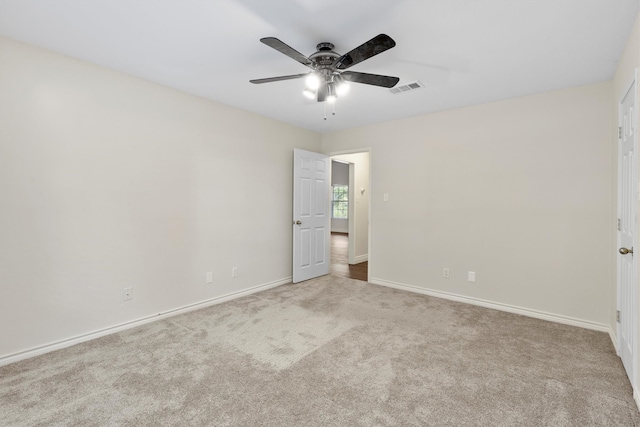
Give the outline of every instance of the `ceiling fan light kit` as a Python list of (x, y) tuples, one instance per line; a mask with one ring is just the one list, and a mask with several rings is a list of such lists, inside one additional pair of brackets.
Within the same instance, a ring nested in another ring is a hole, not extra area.
[(276, 38), (270, 37), (260, 39), (261, 42), (313, 70), (307, 73), (250, 80), (251, 83), (258, 84), (294, 79), (305, 78), (306, 86), (303, 93), (306, 97), (322, 102), (335, 103), (337, 97), (345, 95), (349, 89), (349, 82), (392, 88), (398, 83), (399, 78), (395, 77), (350, 71), (346, 71), (350, 67), (394, 47), (396, 42), (384, 33), (375, 37), (343, 55), (335, 53), (333, 43), (323, 42), (316, 45), (317, 51), (308, 57), (305, 56)]

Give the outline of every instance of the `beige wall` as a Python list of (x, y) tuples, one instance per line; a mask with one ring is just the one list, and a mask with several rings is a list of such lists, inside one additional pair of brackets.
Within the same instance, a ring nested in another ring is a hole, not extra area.
[[(613, 115), (616, 124), (618, 119), (618, 106), (634, 78), (636, 71), (640, 66), (640, 14), (627, 41), (622, 57), (619, 62), (613, 81), (613, 94), (612, 98), (613, 104)], [(616, 332), (616, 321), (615, 317), (616, 303), (616, 269), (617, 256), (614, 250), (612, 258), (612, 263), (614, 267), (612, 280), (614, 285), (610, 288), (610, 301), (611, 299), (609, 322), (613, 331)], [(617, 148), (618, 144), (617, 129), (615, 125), (612, 134), (612, 147), (613, 151), (612, 160), (612, 166), (616, 171), (617, 165)], [(638, 389), (640, 385), (640, 372), (636, 372), (636, 377), (634, 381), (635, 397), (638, 404), (640, 407), (640, 395)], [(617, 212), (617, 182), (614, 178), (612, 185), (613, 198), (612, 207), (613, 211)], [(638, 331), (636, 338), (636, 342), (640, 342), (640, 327), (637, 327)], [(637, 354), (636, 367), (640, 367), (640, 354)], [(612, 227), (614, 240), (616, 242), (615, 227)], [(640, 308), (640, 301), (638, 301), (636, 306)], [(637, 228), (640, 229), (640, 223)], [(636, 116), (636, 120), (640, 119)], [(640, 299), (640, 291), (638, 297)], [(636, 111), (638, 111), (637, 104)]]
[[(598, 84), (415, 117), (323, 135), (323, 151), (330, 152), (372, 146), (371, 165), (372, 192), (371, 215), (370, 280), (391, 285), (402, 285), (549, 314), (605, 330), (609, 328), (613, 245), (610, 228), (612, 222), (611, 83)], [(467, 281), (467, 271), (476, 272), (477, 282), (473, 284)], [(451, 278), (442, 278), (443, 266), (450, 269)], [(388, 193), (389, 201), (383, 202), (383, 193)]]
[[(281, 281), (291, 277), (292, 152), (294, 147), (315, 151), (322, 149), (319, 135), (43, 50), (0, 38), (0, 216), (0, 359), (19, 352), (260, 285)], [(122, 302), (122, 289), (133, 286), (133, 301)], [(214, 272), (214, 285), (205, 285), (205, 272)], [(239, 267), (239, 277), (231, 280), (231, 268)]]

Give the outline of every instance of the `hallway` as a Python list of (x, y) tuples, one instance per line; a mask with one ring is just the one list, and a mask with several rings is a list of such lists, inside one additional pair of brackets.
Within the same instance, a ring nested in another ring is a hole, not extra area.
[(343, 277), (364, 281), (368, 281), (368, 261), (353, 265), (348, 265), (348, 234), (332, 232), (331, 235), (331, 274), (337, 275)]

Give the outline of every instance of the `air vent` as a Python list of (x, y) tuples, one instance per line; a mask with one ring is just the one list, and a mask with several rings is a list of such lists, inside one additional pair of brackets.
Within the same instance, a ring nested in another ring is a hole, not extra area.
[(397, 94), (414, 90), (424, 87), (424, 85), (417, 81), (415, 82), (409, 83), (405, 85), (399, 86), (389, 89), (390, 93), (395, 94), (393, 95)]

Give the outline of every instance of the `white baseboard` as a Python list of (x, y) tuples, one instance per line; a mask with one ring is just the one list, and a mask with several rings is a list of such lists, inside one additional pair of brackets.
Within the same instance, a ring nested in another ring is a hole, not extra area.
[(609, 328), (609, 335), (617, 355), (620, 355), (618, 347), (617, 337), (616, 336), (613, 329)]
[(84, 342), (160, 320), (199, 309), (225, 302), (282, 285), (291, 283), (292, 277), (286, 278), (264, 284), (192, 304), (180, 307), (156, 314), (91, 332), (19, 352), (0, 357), (0, 366), (5, 365), (36, 356), (75, 345)]
[(370, 278), (368, 282), (373, 284), (422, 294), (483, 307), (512, 313), (549, 321), (583, 328), (593, 330), (610, 333), (610, 328), (608, 325), (580, 319), (545, 312), (511, 305), (493, 302), (475, 298), (429, 289), (422, 288), (416, 286), (398, 283), (376, 278)]
[(368, 261), (368, 254), (363, 254), (365, 255), (356, 256), (355, 259), (355, 264), (357, 264)]
[(634, 399), (639, 410), (640, 410), (640, 391), (639, 393), (638, 389), (634, 389), (633, 394)]

